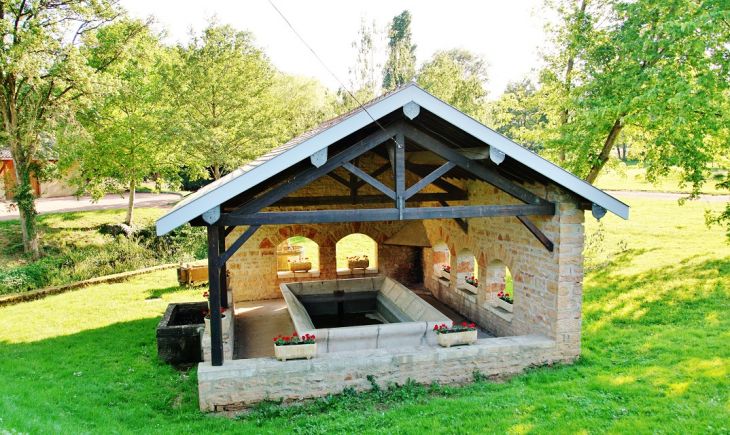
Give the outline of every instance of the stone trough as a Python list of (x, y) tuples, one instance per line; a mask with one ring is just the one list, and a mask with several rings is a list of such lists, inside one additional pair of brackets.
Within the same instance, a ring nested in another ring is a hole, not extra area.
[(451, 320), (404, 286), (389, 277), (378, 277), (325, 281), (315, 281), (281, 284), (280, 286), (296, 331), (299, 335), (312, 334), (316, 336), (318, 354), (357, 350), (410, 347), (437, 344), (436, 334), (429, 333), (436, 324), (451, 324)]

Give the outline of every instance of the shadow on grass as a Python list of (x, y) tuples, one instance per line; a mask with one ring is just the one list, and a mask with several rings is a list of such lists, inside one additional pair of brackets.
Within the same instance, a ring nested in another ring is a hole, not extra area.
[(203, 417), (198, 411), (196, 371), (182, 373), (157, 360), (155, 329), (161, 318), (157, 317), (115, 324), (105, 327), (29, 343), (0, 343), (0, 409), (4, 409), (1, 423), (32, 433), (118, 433), (121, 427), (132, 432), (147, 433), (156, 422), (168, 424), (184, 414), (187, 421), (194, 421)]

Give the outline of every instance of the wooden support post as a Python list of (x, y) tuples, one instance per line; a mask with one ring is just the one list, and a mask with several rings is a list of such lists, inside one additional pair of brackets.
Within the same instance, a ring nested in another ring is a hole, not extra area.
[[(228, 292), (226, 268), (226, 263), (222, 262), (220, 269), (220, 289), (221, 307), (226, 309), (230, 308), (228, 304), (228, 299), (227, 294)], [(221, 255), (225, 252), (226, 246), (226, 235), (222, 228), (219, 228), (218, 233), (219, 239), (218, 246), (218, 250), (219, 260)]]
[(554, 245), (552, 241), (548, 239), (546, 235), (526, 216), (519, 215), (515, 217), (540, 241), (540, 243), (550, 252), (554, 252)]
[(395, 159), (395, 168), (396, 206), (399, 211), (399, 217), (401, 221), (403, 218), (403, 211), (405, 208), (406, 190), (405, 185), (405, 136), (401, 133), (396, 134)]
[[(350, 180), (352, 203), (353, 205), (357, 204), (357, 195), (358, 191), (357, 182), (357, 178), (354, 173), (350, 173)], [(359, 157), (353, 160), (353, 164), (357, 167), (359, 162)]]
[(213, 366), (221, 366), (223, 363), (223, 345), (222, 338), (220, 277), (219, 258), (219, 232), (220, 228), (217, 226), (207, 226), (208, 242), (208, 261), (209, 283), (210, 324), (211, 344), (211, 357)]
[(342, 163), (342, 167), (346, 169), (375, 188), (393, 199), (397, 198), (396, 197), (395, 192), (376, 179), (372, 177), (357, 167), (348, 162)]

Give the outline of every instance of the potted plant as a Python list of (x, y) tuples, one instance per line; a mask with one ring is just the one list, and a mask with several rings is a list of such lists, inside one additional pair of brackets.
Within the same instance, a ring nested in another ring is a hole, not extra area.
[(303, 358), (310, 359), (315, 356), (317, 352), (316, 343), (316, 338), (314, 335), (306, 334), (300, 338), (297, 333), (293, 333), (291, 337), (280, 335), (274, 338), (275, 350), (275, 357), (281, 361), (285, 361), (289, 359), (298, 359)]
[(502, 291), (497, 294), (496, 302), (498, 306), (511, 313), (513, 312), (513, 308), (514, 300), (509, 294)]
[(352, 270), (353, 269), (365, 269), (369, 267), (369, 259), (366, 254), (362, 256), (353, 256), (347, 258), (348, 264), (348, 268)]
[(441, 275), (443, 278), (450, 279), (450, 271), (451, 269), (449, 265), (444, 265), (442, 266)]
[(210, 305), (209, 294), (207, 291), (203, 293), (203, 297), (205, 298), (208, 305), (208, 310), (210, 310)]
[(443, 347), (448, 347), (465, 344), (470, 345), (476, 342), (477, 338), (477, 331), (474, 323), (467, 324), (466, 322), (457, 325), (454, 321), (451, 328), (448, 328), (445, 324), (439, 325), (435, 325), (433, 330), (437, 333), (438, 343)]
[(466, 277), (464, 287), (469, 291), (474, 294), (477, 294), (478, 290), (478, 279), (473, 276), (469, 277)]
[(306, 272), (311, 270), (311, 263), (308, 257), (303, 260), (300, 259), (293, 262), (289, 260), (290, 271), (295, 272)]
[[(221, 308), (221, 323), (222, 335), (228, 334), (230, 327), (230, 322), (228, 318), (227, 308)], [(204, 313), (205, 331), (206, 333), (210, 334), (210, 324), (211, 314), (210, 310), (203, 311), (203, 315)]]

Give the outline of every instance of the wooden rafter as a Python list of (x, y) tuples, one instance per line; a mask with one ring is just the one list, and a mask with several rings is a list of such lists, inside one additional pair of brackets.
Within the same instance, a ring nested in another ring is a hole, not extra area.
[(430, 150), (451, 162), (471, 173), (478, 178), (500, 189), (514, 197), (528, 204), (543, 204), (548, 203), (548, 201), (517, 185), (502, 176), (494, 169), (487, 167), (465, 157), (443, 143), (438, 139), (431, 136), (404, 122), (399, 124), (399, 129), (404, 132), (409, 139)]
[[(311, 206), (340, 205), (350, 204), (352, 200), (351, 196), (338, 195), (340, 196), (317, 196), (295, 197), (286, 197), (271, 205), (277, 207)], [(464, 200), (468, 199), (468, 194), (448, 193), (419, 193), (407, 199), (407, 201), (419, 203), (422, 202), (455, 201)], [(385, 195), (358, 195), (358, 204), (370, 204), (393, 203), (393, 199)]]
[(529, 215), (552, 215), (555, 211), (554, 204), (535, 205), (531, 204), (519, 205), (458, 206), (448, 207), (429, 207), (407, 208), (400, 210), (396, 208), (372, 209), (297, 211), (287, 212), (262, 212), (245, 215), (239, 215), (223, 214), (216, 225), (276, 225), (310, 223), (358, 222), (396, 220), (446, 219), (476, 217), (487, 217)]
[(281, 199), (326, 174), (348, 162), (354, 158), (366, 152), (387, 140), (394, 134), (394, 126), (389, 126), (384, 129), (377, 131), (366, 138), (343, 151), (329, 158), (323, 165), (318, 168), (310, 168), (302, 171), (289, 180), (282, 183), (231, 212), (233, 215), (244, 215), (257, 212)]
[(527, 216), (518, 215), (516, 217), (540, 242), (549, 252), (554, 252), (554, 244)]
[(366, 182), (381, 192), (393, 199), (396, 197), (395, 192), (376, 179), (372, 177), (360, 169), (349, 162), (342, 163), (342, 167), (343, 167), (362, 180)]
[(455, 166), (457, 166), (452, 162), (447, 162), (435, 170), (405, 191), (405, 200), (411, 197), (423, 189), (428, 185), (431, 184)]

